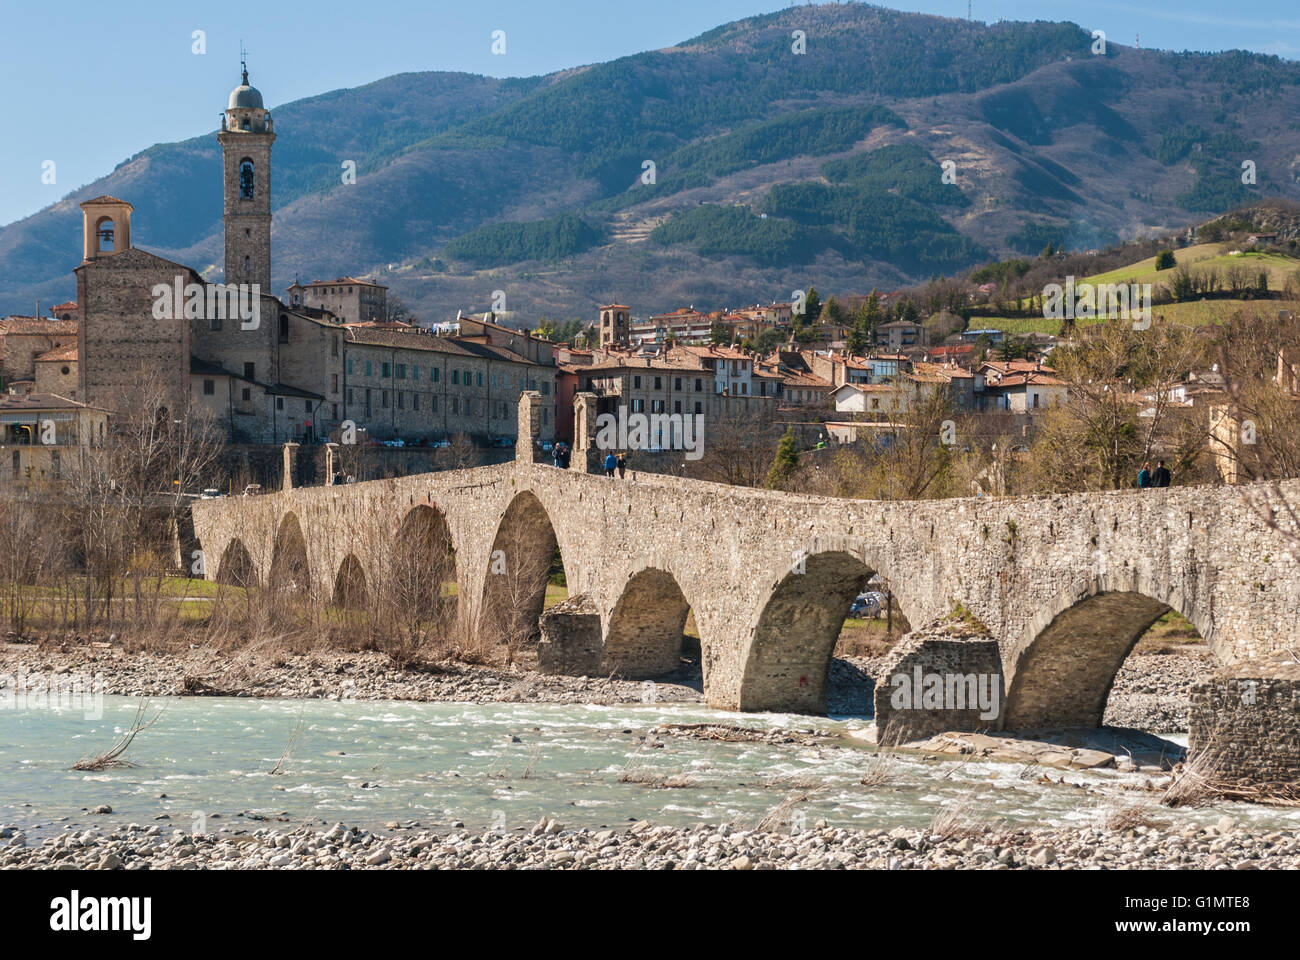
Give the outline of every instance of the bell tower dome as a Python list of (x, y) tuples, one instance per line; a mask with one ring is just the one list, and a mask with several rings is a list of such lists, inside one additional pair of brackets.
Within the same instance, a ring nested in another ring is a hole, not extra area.
[(246, 61), (241, 61), (242, 81), (230, 94), (227, 107), (222, 116), (222, 128), (219, 136), (223, 157), (225, 249), (225, 283), (259, 284), (262, 293), (271, 293), (270, 235), (271, 231), (270, 174), (271, 147), (275, 139), (270, 113), (264, 107), (261, 93), (249, 84)]

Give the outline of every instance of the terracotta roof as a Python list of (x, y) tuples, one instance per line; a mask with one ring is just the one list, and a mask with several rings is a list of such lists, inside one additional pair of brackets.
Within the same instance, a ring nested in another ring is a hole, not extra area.
[(537, 366), (526, 358), (506, 348), (482, 342), (440, 336), (416, 331), (420, 329), (412, 327), (407, 330), (399, 330), (356, 324), (347, 326), (348, 336), (353, 343), (442, 353), (460, 356), (499, 360)]
[(44, 393), (34, 393), (25, 395), (17, 395), (7, 394), (0, 397), (0, 411), (48, 410), (69, 409), (101, 410), (105, 409), (96, 407), (54, 394)]
[(11, 316), (0, 319), (0, 335), (18, 335), (77, 336), (79, 322), (72, 320), (67, 321), (44, 317)]
[(58, 304), (50, 308), (55, 311), (64, 310), (74, 310), (78, 306), (76, 301), (69, 301), (64, 303)]
[(387, 288), (385, 285), (373, 281), (349, 277), (342, 277), (331, 280), (315, 280), (307, 284), (296, 283), (295, 286), (309, 287), (322, 286), (330, 286), (342, 284), (364, 285)]
[(88, 200), (82, 202), (83, 207), (85, 205), (103, 203), (123, 204), (128, 207), (132, 207), (129, 203), (125, 201), (110, 195), (101, 195), (101, 196)]
[(78, 345), (74, 342), (69, 344), (52, 349), (36, 356), (34, 361), (76, 361), (78, 358)]
[(631, 309), (626, 305), (613, 303), (611, 304), (600, 305), (599, 309)]

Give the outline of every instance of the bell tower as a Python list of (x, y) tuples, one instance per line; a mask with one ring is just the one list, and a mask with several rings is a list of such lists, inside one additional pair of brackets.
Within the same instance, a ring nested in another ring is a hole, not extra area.
[(259, 284), (262, 294), (271, 295), (270, 235), (271, 231), (270, 178), (271, 147), (275, 139), (271, 117), (258, 90), (249, 85), (246, 60), (241, 60), (242, 83), (231, 92), (219, 135), (223, 158), (225, 251), (225, 283)]

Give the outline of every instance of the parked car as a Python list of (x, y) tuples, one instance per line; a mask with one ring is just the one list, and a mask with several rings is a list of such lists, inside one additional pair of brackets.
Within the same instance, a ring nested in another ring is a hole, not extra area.
[(222, 492), (218, 489), (214, 488), (206, 488), (201, 493), (200, 498), (205, 500), (210, 499), (216, 499), (223, 496)]
[(861, 619), (878, 617), (881, 609), (878, 602), (871, 593), (861, 593), (853, 602), (849, 611), (849, 616)]
[(514, 441), (508, 437), (501, 437), (494, 441), (494, 446), (502, 448), (514, 447)]
[(406, 445), (404, 440), (400, 438), (395, 438), (390, 440), (384, 441), (384, 447), (401, 448)]
[(437, 440), (431, 441), (430, 446), (436, 449), (450, 447), (450, 441), (446, 439)]

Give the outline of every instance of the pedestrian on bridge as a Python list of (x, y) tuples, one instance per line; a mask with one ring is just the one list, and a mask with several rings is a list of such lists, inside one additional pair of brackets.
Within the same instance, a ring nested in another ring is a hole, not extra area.
[(615, 472), (618, 462), (617, 458), (613, 452), (609, 452), (604, 461), (604, 466), (605, 476), (611, 478), (615, 477)]
[(1137, 477), (1137, 486), (1141, 489), (1151, 488), (1152, 484), (1152, 476), (1149, 462), (1145, 462)]
[(1164, 461), (1159, 459), (1152, 478), (1152, 485), (1157, 488), (1166, 487), (1170, 486), (1171, 478), (1171, 474)]

